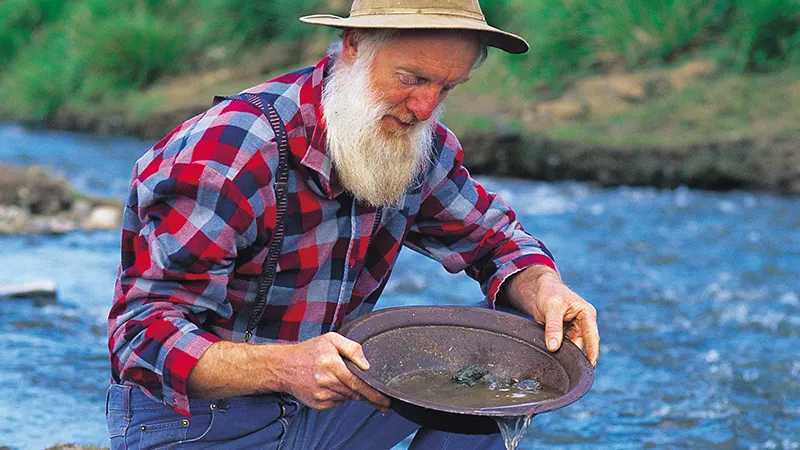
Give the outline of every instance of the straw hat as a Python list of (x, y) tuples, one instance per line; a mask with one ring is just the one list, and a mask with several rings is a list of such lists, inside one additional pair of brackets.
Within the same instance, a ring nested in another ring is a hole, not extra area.
[(299, 19), (306, 23), (324, 25), (339, 28), (421, 29), (451, 29), (472, 30), (481, 32), (486, 40), (486, 44), (514, 54), (525, 53), (530, 48), (523, 38), (488, 25), (482, 12), (478, 0), (354, 0), (349, 17), (345, 18), (328, 14), (309, 15)]

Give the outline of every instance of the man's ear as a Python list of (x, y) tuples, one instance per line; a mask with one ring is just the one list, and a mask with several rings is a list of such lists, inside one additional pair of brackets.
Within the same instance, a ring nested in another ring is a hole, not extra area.
[(354, 63), (356, 59), (358, 51), (358, 32), (351, 29), (344, 29), (342, 35), (342, 42), (343, 44), (342, 57), (345, 63), (350, 64)]

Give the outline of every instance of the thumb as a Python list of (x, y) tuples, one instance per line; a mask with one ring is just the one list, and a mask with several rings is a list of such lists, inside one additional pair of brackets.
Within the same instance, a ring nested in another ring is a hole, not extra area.
[(369, 370), (370, 365), (366, 358), (361, 345), (357, 342), (351, 340), (337, 333), (329, 333), (330, 337), (330, 341), (337, 349), (340, 355), (356, 364), (361, 370)]
[[(548, 350), (552, 352), (558, 350), (562, 344), (563, 336), (563, 324), (564, 312), (559, 306), (553, 306), (546, 311), (545, 316), (545, 340)], [(562, 302), (552, 302), (557, 305)]]

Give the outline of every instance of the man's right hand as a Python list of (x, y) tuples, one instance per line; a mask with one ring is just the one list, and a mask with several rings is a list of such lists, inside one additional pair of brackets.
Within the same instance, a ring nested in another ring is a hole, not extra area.
[(290, 357), (284, 358), (281, 369), (284, 386), (282, 390), (292, 395), (309, 407), (321, 410), (332, 409), (349, 400), (360, 400), (368, 402), (375, 408), (383, 413), (389, 412), (389, 399), (352, 374), (345, 364), (343, 358), (350, 360), (362, 370), (369, 370), (369, 364), (359, 343), (348, 339), (337, 333), (332, 332), (303, 342), (290, 345), (286, 350)]

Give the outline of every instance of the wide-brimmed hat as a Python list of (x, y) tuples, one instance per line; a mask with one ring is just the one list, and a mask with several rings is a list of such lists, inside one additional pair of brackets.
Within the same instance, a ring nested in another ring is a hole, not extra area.
[(306, 23), (324, 25), (339, 28), (417, 29), (450, 29), (471, 30), (479, 32), (483, 35), (487, 45), (515, 54), (526, 53), (530, 47), (523, 38), (488, 25), (479, 4), (478, 0), (354, 0), (349, 17), (345, 18), (329, 14), (321, 14), (306, 16), (299, 19)]

